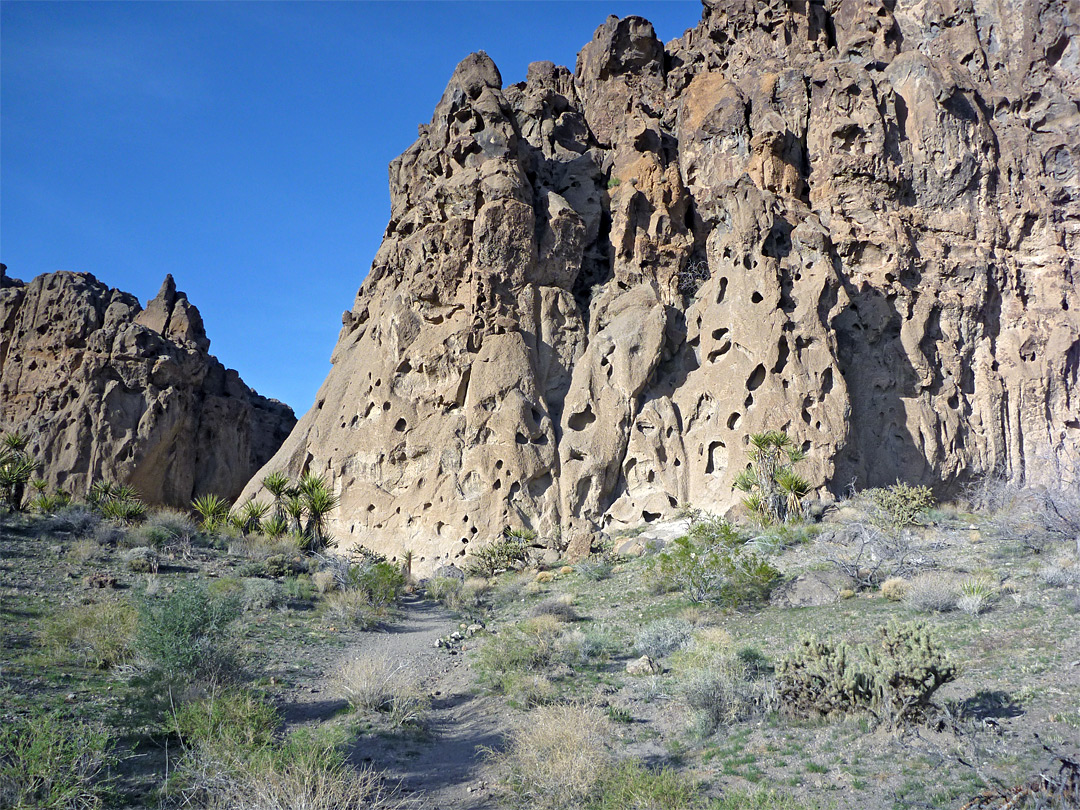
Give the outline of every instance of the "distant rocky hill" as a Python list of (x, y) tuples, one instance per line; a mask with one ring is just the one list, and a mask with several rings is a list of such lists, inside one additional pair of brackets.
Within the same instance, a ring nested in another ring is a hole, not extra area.
[(906, 481), (932, 484), (944, 495), (972, 476), (998, 468), (1015, 478), (1048, 475), (1055, 458), (1080, 452), (1080, 290), (1080, 12), (1071, 0), (1017, 2), (927, 0), (706, 0), (700, 24), (664, 46), (644, 18), (607, 19), (580, 53), (575, 72), (543, 61), (530, 66), (526, 82), (505, 87), (493, 60), (481, 52), (463, 59), (418, 141), (390, 165), (391, 216), (381, 248), (343, 324), (330, 371), (316, 402), (265, 470), (325, 472), (342, 496), (336, 535), (389, 551), (407, 547), (428, 560), (458, 556), (507, 525), (525, 525), (582, 551), (594, 530), (668, 516), (682, 503), (721, 509), (735, 502), (732, 479), (744, 464), (748, 433), (784, 429), (810, 453), (804, 471), (822, 491)]
[(196, 494), (213, 493), (232, 499), (251, 475), (272, 456), (297, 421), (285, 404), (259, 396), (208, 352), (209, 344), (199, 313), (168, 275), (159, 293), (143, 310), (135, 296), (105, 286), (88, 273), (57, 272), (43, 275), (26, 284), (8, 277), (0, 264), (0, 430), (17, 430), (30, 437), (29, 451), (43, 463), (43, 476), (50, 484), (83, 496), (92, 480), (103, 479), (134, 485), (148, 502), (186, 507)]

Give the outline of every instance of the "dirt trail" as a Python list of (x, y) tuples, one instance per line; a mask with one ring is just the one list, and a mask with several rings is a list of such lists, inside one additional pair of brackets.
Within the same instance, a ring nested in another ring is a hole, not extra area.
[(436, 647), (436, 640), (459, 628), (459, 620), (438, 604), (415, 597), (407, 597), (401, 602), (400, 615), (384, 629), (357, 633), (354, 641), (326, 666), (314, 689), (307, 689), (295, 695), (295, 702), (284, 708), (287, 726), (328, 720), (344, 707), (345, 701), (335, 698), (330, 678), (340, 663), (353, 657), (374, 656), (402, 665), (418, 676), (425, 692), (432, 696), (431, 711), (423, 732), (381, 733), (359, 739), (351, 757), (358, 764), (369, 764), (401, 782), (403, 790), (422, 799), (426, 810), (486, 810), (497, 807), (488, 791), (482, 749), (499, 745), (505, 722), (505, 708), (492, 698), (473, 693), (469, 666), (463, 654)]

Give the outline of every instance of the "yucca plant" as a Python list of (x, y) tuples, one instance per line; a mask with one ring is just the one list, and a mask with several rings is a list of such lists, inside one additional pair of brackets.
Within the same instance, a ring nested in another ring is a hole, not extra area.
[(293, 492), (286, 497), (283, 506), (285, 514), (288, 518), (289, 526), (288, 530), (297, 535), (303, 534), (303, 528), (302, 521), (305, 510), (305, 505), (302, 497), (299, 493)]
[(285, 518), (285, 513), (284, 506), (290, 487), (290, 479), (282, 472), (279, 471), (270, 473), (261, 480), (263, 485), (273, 498), (273, 507), (275, 516)]
[(212, 494), (205, 494), (192, 501), (192, 507), (200, 519), (200, 528), (206, 532), (213, 532), (222, 526), (229, 517), (229, 504), (219, 496)]
[(263, 519), (267, 516), (271, 508), (269, 504), (259, 501), (247, 501), (235, 514), (237, 528), (245, 535), (261, 531)]
[(24, 452), (28, 440), (19, 433), (7, 433), (0, 441), (0, 499), (10, 511), (19, 511), (23, 503), (26, 487), (38, 466), (36, 460)]
[(747, 468), (739, 473), (734, 480), (734, 487), (748, 494), (743, 504), (767, 523), (781, 522), (802, 516), (802, 502), (810, 490), (810, 482), (793, 471), (793, 466), (805, 458), (805, 454), (786, 433), (779, 431), (768, 431), (749, 435), (750, 449), (746, 452), (750, 462)]
[(261, 530), (263, 534), (271, 539), (277, 539), (288, 533), (289, 529), (288, 520), (283, 516), (274, 515), (261, 522)]
[(146, 505), (136, 498), (127, 498), (123, 499), (113, 498), (102, 505), (101, 512), (103, 517), (128, 525), (135, 523), (143, 519), (146, 513)]
[(95, 509), (99, 509), (103, 504), (114, 497), (116, 487), (113, 483), (105, 480), (97, 480), (92, 482), (87, 495), (87, 501), (90, 506)]
[(308, 551), (320, 551), (333, 543), (327, 532), (328, 516), (338, 505), (339, 500), (322, 477), (308, 474), (301, 480), (300, 485), (307, 522), (304, 528), (304, 534), (308, 541)]

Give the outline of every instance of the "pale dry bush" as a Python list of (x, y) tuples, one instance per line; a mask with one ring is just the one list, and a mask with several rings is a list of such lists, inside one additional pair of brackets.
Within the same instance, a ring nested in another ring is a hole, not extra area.
[(483, 596), (489, 592), (493, 587), (491, 581), (482, 577), (469, 577), (464, 580), (463, 587), (465, 591), (470, 592), (478, 598)]
[(99, 543), (88, 537), (75, 542), (67, 552), (67, 558), (77, 563), (84, 563), (92, 561), (99, 557), (102, 549)]
[(651, 658), (658, 659), (689, 646), (693, 643), (693, 627), (686, 619), (676, 618), (664, 618), (649, 623), (640, 628), (635, 638), (635, 648), (639, 654), (647, 655)]
[(427, 714), (429, 700), (416, 677), (401, 664), (394, 664), (384, 659), (374, 658), (359, 658), (346, 662), (334, 676), (334, 688), (355, 709), (386, 713), (395, 726), (421, 725)]
[(264, 561), (272, 556), (284, 555), (288, 557), (299, 553), (302, 541), (298, 538), (291, 536), (284, 536), (274, 539), (260, 535), (250, 535), (252, 536), (234, 538), (229, 544), (228, 553), (238, 556), (242, 556), (255, 561)]
[(1039, 576), (1043, 583), (1052, 587), (1066, 587), (1072, 585), (1080, 584), (1080, 565), (1077, 560), (1067, 556), (1063, 556), (1039, 569)]
[(325, 619), (336, 624), (353, 625), (365, 630), (374, 627), (386, 611), (378, 608), (372, 604), (366, 593), (356, 590), (347, 590), (328, 593), (322, 601), (322, 612)]
[(920, 612), (947, 612), (956, 608), (960, 593), (960, 585), (955, 576), (939, 572), (928, 572), (919, 575), (911, 580), (904, 602), (911, 609)]
[(580, 618), (573, 606), (573, 596), (569, 594), (563, 594), (542, 600), (531, 608), (528, 615), (535, 617), (544, 616), (550, 616), (561, 622), (574, 622)]
[(898, 577), (893, 577), (884, 581), (881, 586), (881, 593), (883, 597), (891, 601), (899, 602), (904, 600), (908, 592), (910, 585), (908, 580)]
[(729, 650), (712, 656), (706, 665), (690, 672), (680, 684), (680, 690), (687, 705), (693, 712), (695, 729), (702, 737), (712, 734), (719, 726), (751, 718), (778, 709), (778, 701), (774, 680), (757, 672), (740, 657)]
[(318, 570), (313, 576), (314, 585), (319, 594), (325, 595), (336, 590), (337, 586), (336, 578), (333, 572), (326, 570)]
[(976, 616), (986, 611), (992, 604), (997, 594), (996, 588), (990, 579), (979, 577), (971, 577), (960, 583), (959, 589), (960, 593), (955, 606), (963, 612), (971, 615)]
[[(187, 799), (197, 799), (197, 804), (207, 810), (403, 810), (411, 805), (399, 796), (398, 791), (373, 770), (366, 768), (355, 770), (341, 762), (310, 757), (300, 757), (284, 762), (266, 758), (245, 759), (224, 751), (219, 746), (189, 753), (183, 764), (183, 775), (192, 786)], [(194, 800), (183, 804), (195, 804)]]
[(510, 734), (508, 744), (503, 752), (493, 754), (494, 760), (507, 771), (506, 782), (529, 806), (546, 810), (576, 810), (586, 805), (599, 786), (614, 758), (608, 744), (611, 733), (609, 723), (598, 708), (573, 705), (552, 705), (535, 708)]

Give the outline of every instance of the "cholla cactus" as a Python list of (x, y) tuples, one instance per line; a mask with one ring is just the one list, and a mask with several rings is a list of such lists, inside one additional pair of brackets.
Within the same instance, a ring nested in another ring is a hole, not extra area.
[(802, 640), (795, 652), (777, 662), (776, 671), (781, 701), (797, 714), (816, 713), (826, 715), (853, 711), (870, 703), (874, 691), (869, 678), (851, 659), (850, 649), (843, 642), (835, 647), (813, 636)]
[(959, 671), (941, 648), (936, 645), (925, 623), (900, 623), (894, 620), (879, 629), (879, 641), (877, 645), (868, 645), (864, 650), (870, 675), (873, 679), (874, 705), (878, 712), (893, 724), (922, 719), (930, 706), (933, 694), (943, 685), (956, 679)]

